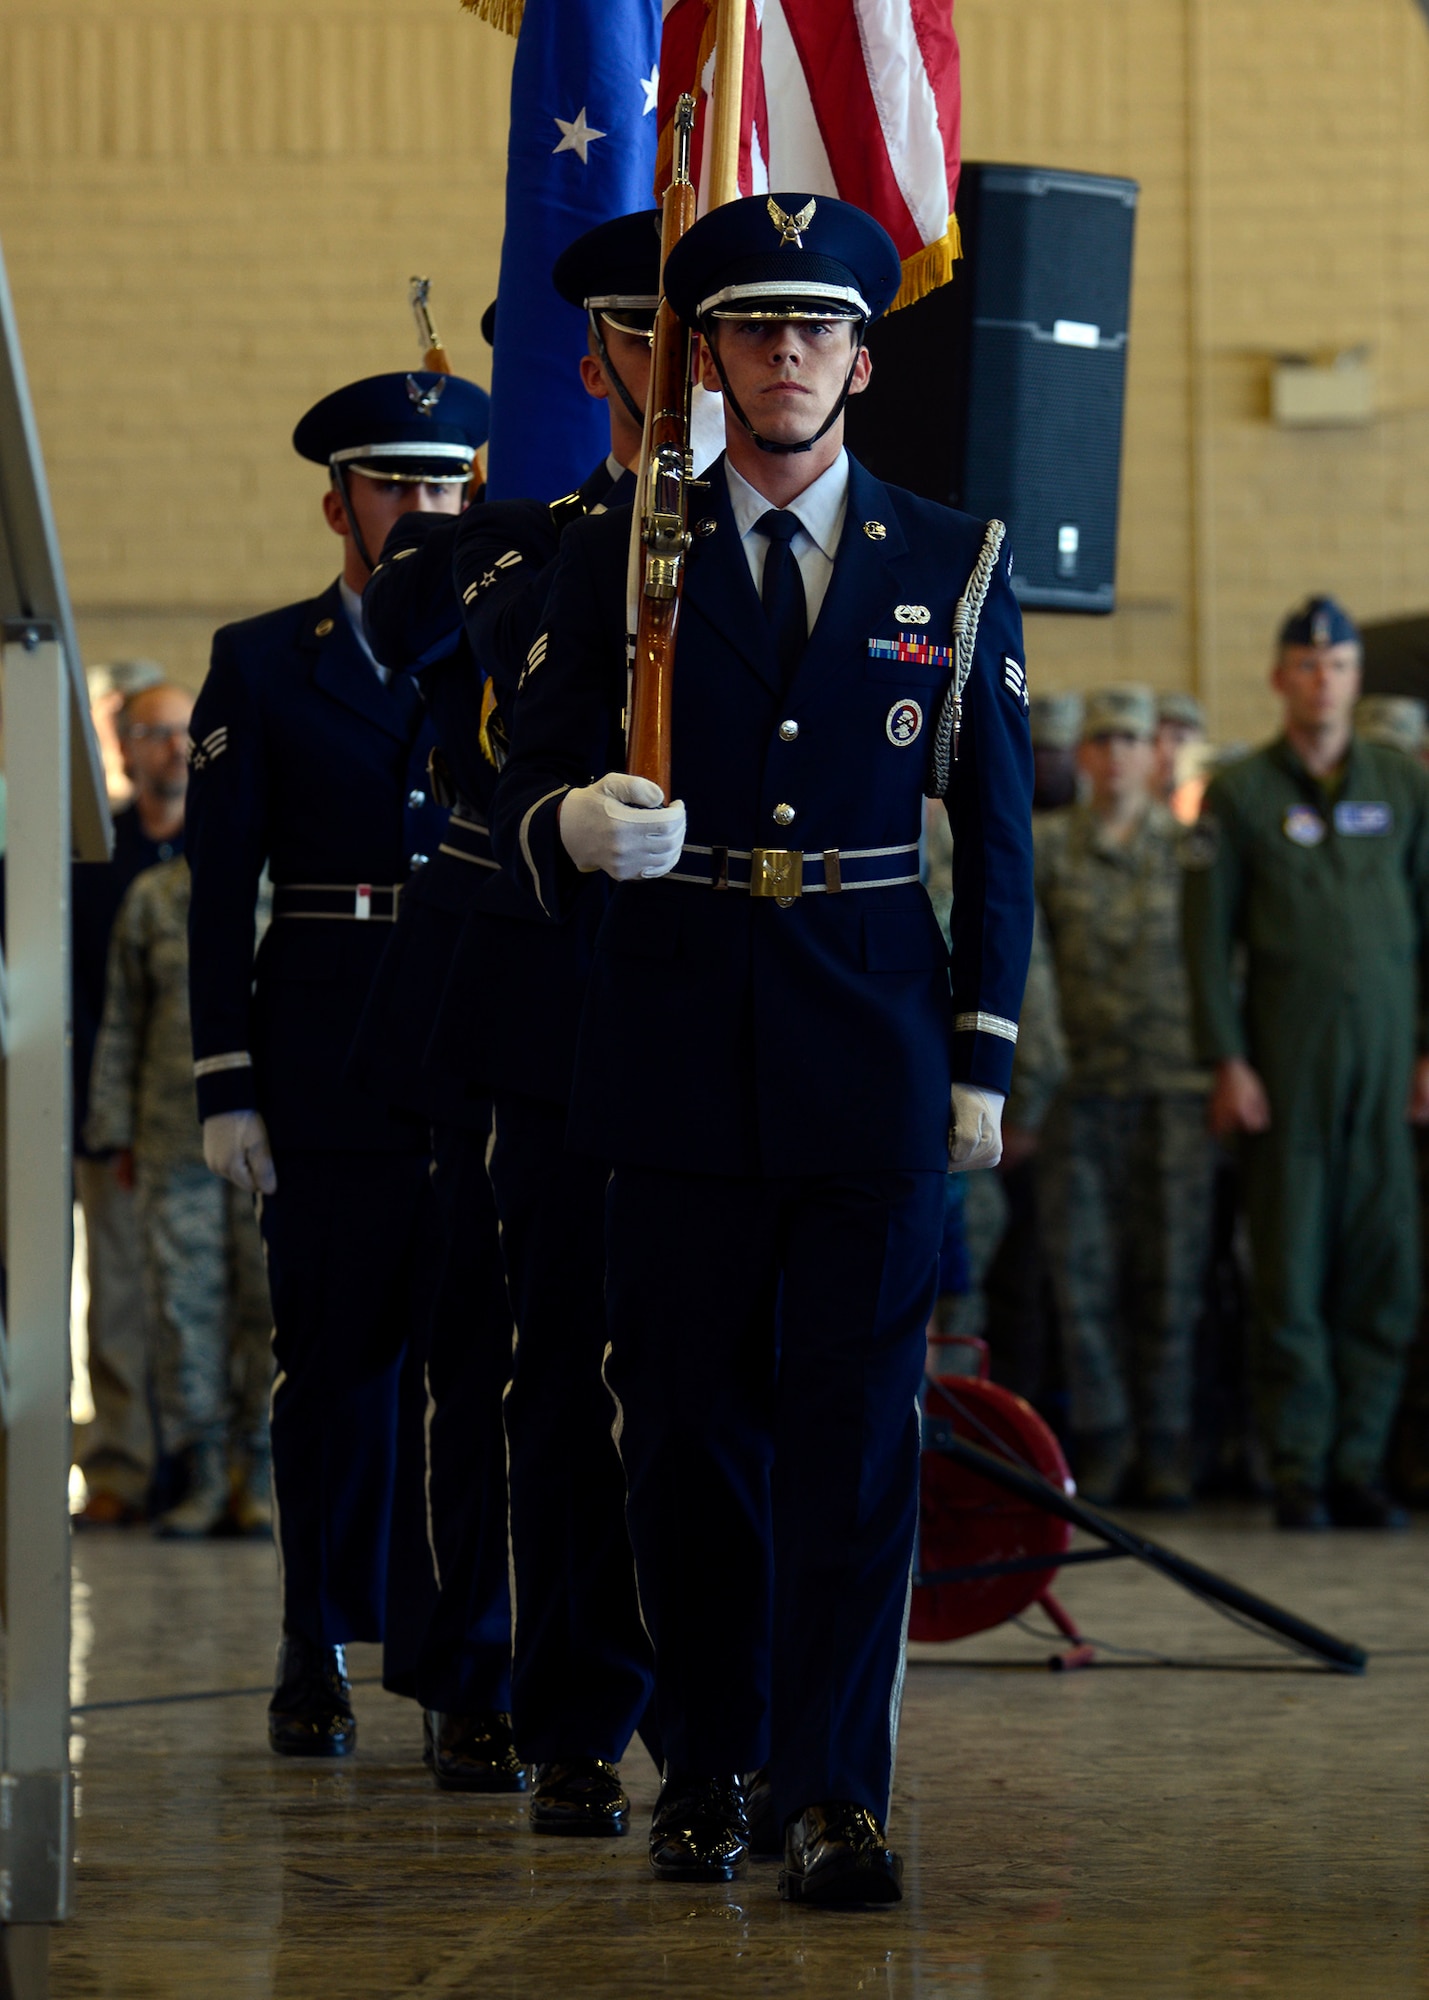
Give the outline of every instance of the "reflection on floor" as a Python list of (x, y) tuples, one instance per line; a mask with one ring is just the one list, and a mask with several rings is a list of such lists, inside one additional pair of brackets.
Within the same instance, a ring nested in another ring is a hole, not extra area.
[[(687, 2000), (790, 1994), (813, 2000), (1189, 2000), (1235, 1994), (1392, 2000), (1429, 1991), (1429, 1596), (1425, 1589), (1429, 1524), (1404, 1537), (1279, 1538), (1248, 1516), (1209, 1514), (1161, 1534), (1197, 1558), (1384, 1655), (1361, 1680), (1313, 1672), (1249, 1637), (1131, 1563), (1068, 1572), (1063, 1600), (1097, 1637), (1197, 1664), (1178, 1669), (1108, 1652), (1087, 1673), (1048, 1674), (1048, 1643), (1005, 1627), (910, 1668), (893, 1823), (909, 1865), (910, 1897), (897, 1912), (820, 1918), (780, 1906), (769, 1862), (728, 1888), (670, 1889), (649, 1880), (641, 1839), (598, 1845), (533, 1839), (518, 1802), (437, 1796), (420, 1766), (417, 1713), (371, 1684), (358, 1687), (361, 1751), (348, 1767), (282, 1763), (263, 1747), (264, 1687), (272, 1659), (272, 1552), (241, 1543), (190, 1547), (95, 1532), (76, 1541), (75, 1702), (80, 1798), (77, 1913), (53, 1945), (56, 2000), (417, 2000), (673, 1994)], [(655, 1774), (637, 1749), (626, 1774), (639, 1808), (653, 1799)], [(372, 1649), (354, 1649), (354, 1674), (376, 1675)], [(127, 1706), (215, 1689), (222, 1698)]]

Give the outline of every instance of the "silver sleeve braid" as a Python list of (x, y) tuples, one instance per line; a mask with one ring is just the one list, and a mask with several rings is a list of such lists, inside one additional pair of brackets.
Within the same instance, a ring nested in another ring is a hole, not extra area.
[(973, 667), (979, 621), (1006, 534), (1005, 523), (996, 519), (989, 521), (981, 551), (954, 613), (954, 675), (944, 696), (933, 733), (927, 797), (940, 798), (946, 795), (956, 757), (963, 695)]

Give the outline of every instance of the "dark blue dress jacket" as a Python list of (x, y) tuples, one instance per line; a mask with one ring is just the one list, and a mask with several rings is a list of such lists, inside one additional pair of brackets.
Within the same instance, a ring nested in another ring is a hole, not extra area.
[[(392, 922), (379, 895), (368, 920), (283, 915), (284, 889), (331, 885), (355, 893), (359, 884), (387, 890), (404, 884), (441, 843), (448, 812), (432, 801), (426, 763), (436, 740), (411, 681), (400, 675), (385, 687), (358, 645), (335, 582), (321, 597), (223, 628), (215, 635), (211, 666), (194, 712), (186, 842), (193, 880), (190, 922), (190, 985), (199, 1116), (254, 1106), (262, 1112), (275, 1148), (387, 1150), (425, 1143), (421, 1125), (361, 1093), (343, 1075), (348, 1051)], [(254, 961), (255, 901), (265, 864), (274, 885), (276, 914)]]
[[(601, 465), (574, 494), (552, 505), (524, 500), (473, 506), (455, 521), (413, 516), (395, 527), (364, 597), (365, 626), (380, 660), (417, 675), (442, 749), (462, 797), (484, 808), (495, 774), (478, 743), (483, 696), (489, 680), (504, 724), (509, 728), (519, 682), (554, 573), (554, 560), (564, 528), (629, 490)], [(428, 1009), (430, 1028), (420, 1086), (424, 1101), (449, 1108), (506, 1090), (564, 1106), (569, 1094), (581, 1005), (608, 886), (592, 878), (559, 925), (550, 924), (523, 879), (441, 857), (442, 875), (422, 888), (462, 910), (465, 922), (447, 967), (407, 965), (403, 973), (414, 1010)]]
[[(788, 907), (715, 885), (714, 849), (801, 848), (807, 884), (825, 884), (824, 851), (901, 850), (885, 860), (844, 861), (845, 879), (915, 874), (934, 719), (949, 685), (954, 611), (983, 546), (984, 524), (880, 483), (851, 461), (846, 524), (821, 612), (787, 693), (732, 515), (721, 465), (714, 468), (694, 522), (673, 689), (674, 792), (688, 807), (687, 852), (671, 879), (617, 886), (601, 927), (581, 1032), (571, 1113), (570, 1143), (616, 1163), (735, 1175), (945, 1168), (952, 1079), (1007, 1092), (1032, 930), (1031, 760), (1020, 615), (1001, 556), (982, 612), (955, 768), (945, 795), (955, 838), (952, 961), (921, 883), (806, 893)], [(623, 703), (627, 515), (576, 524), (564, 539), (543, 626), (518, 704), (512, 753), (497, 790), (492, 826), (497, 855), (560, 921), (587, 891), (559, 841), (560, 797), (608, 769), (612, 710)]]

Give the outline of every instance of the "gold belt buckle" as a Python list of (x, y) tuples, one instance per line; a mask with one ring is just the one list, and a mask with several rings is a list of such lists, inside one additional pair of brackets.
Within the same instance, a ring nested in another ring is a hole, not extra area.
[(780, 907), (787, 907), (802, 894), (803, 854), (801, 850), (756, 849), (751, 854), (750, 897), (775, 899)]

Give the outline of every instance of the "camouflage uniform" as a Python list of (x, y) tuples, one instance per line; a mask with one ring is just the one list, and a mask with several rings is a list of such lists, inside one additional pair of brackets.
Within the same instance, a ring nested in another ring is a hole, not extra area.
[(204, 1164), (201, 1133), (194, 1112), (187, 976), (188, 864), (181, 858), (145, 871), (127, 890), (112, 933), (104, 1013), (94, 1061), (86, 1139), (93, 1150), (132, 1150), (145, 1271), (156, 1331), (156, 1380), (162, 1448), (172, 1454), (224, 1438), (265, 1479), (271, 1321), (259, 1234), (250, 1198), (212, 1175)]
[(1092, 807), (1080, 804), (1036, 822), (1037, 900), (1054, 958), (1069, 1068), (1045, 1125), (1039, 1159), (1039, 1203), (1062, 1330), (1071, 1419), (1085, 1485), (1109, 1498), (1137, 1457), (1147, 1497), (1173, 1499), (1186, 1492), (1192, 1407), (1192, 1346), (1206, 1260), (1212, 1154), (1205, 1128), (1206, 1075), (1193, 1061), (1187, 985), (1181, 952), (1179, 847), (1184, 834), (1165, 807), (1153, 802), (1125, 841), (1111, 840)]

